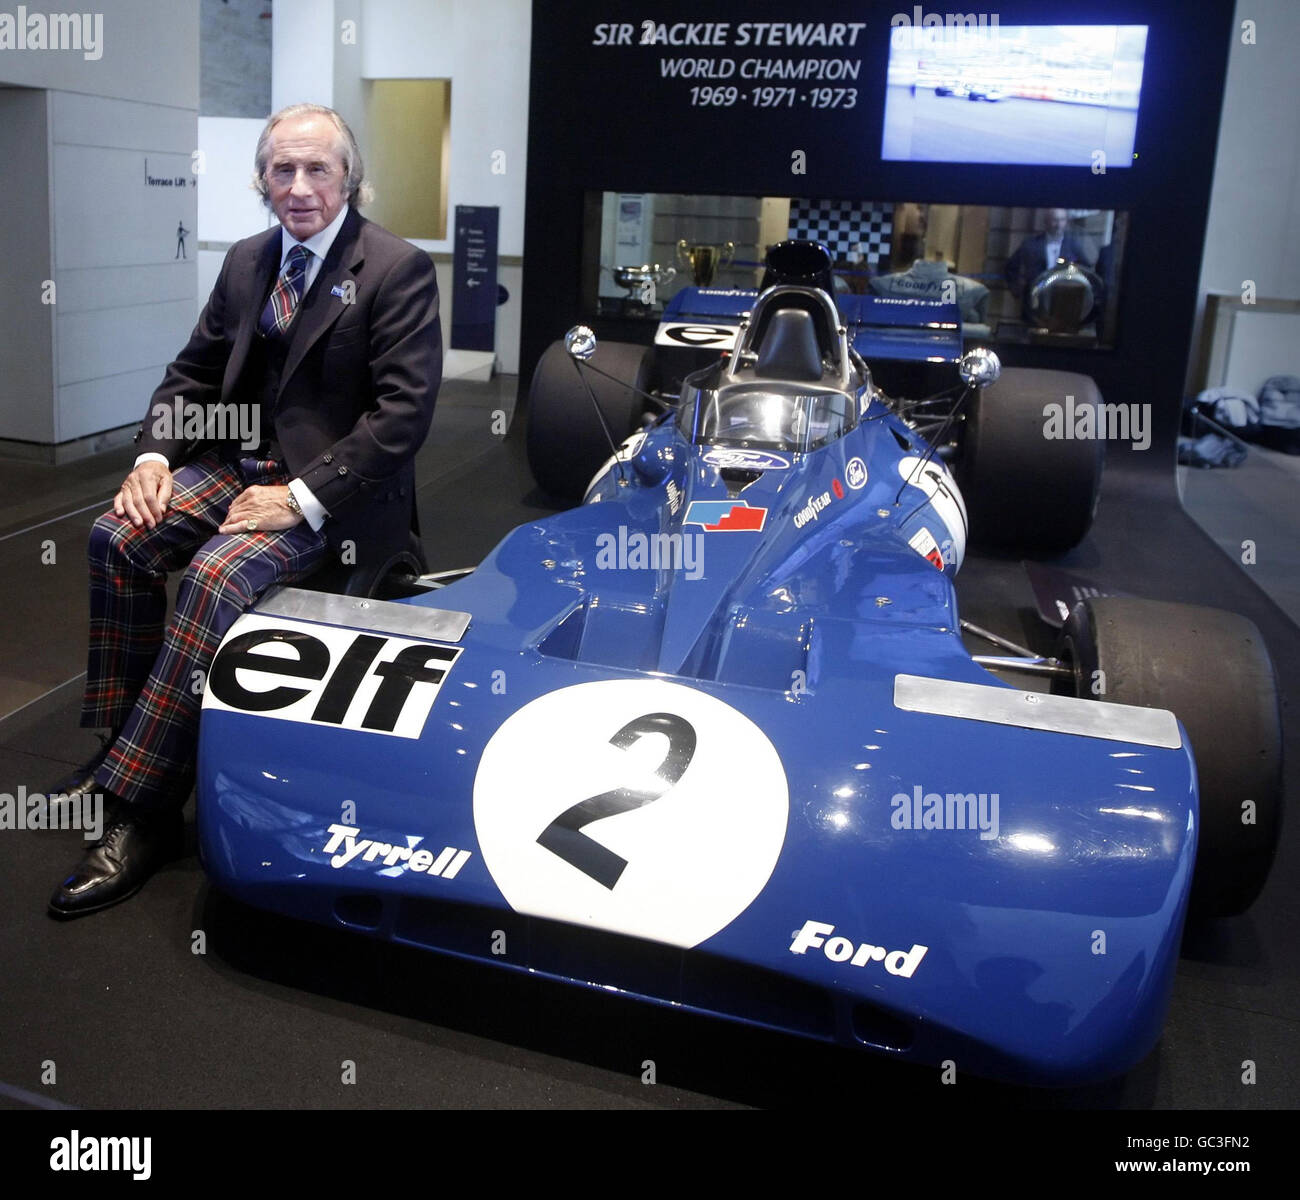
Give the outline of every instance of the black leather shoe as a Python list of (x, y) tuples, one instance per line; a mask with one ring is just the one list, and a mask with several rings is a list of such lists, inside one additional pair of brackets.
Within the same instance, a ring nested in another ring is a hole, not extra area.
[(137, 892), (160, 866), (180, 855), (183, 825), (179, 810), (155, 813), (118, 802), (103, 836), (89, 848), (81, 861), (56, 889), (48, 906), (52, 915), (67, 917), (98, 911), (124, 900)]

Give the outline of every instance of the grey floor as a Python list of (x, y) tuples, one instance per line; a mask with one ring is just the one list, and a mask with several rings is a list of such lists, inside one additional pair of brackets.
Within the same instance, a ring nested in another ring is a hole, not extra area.
[[(192, 853), (162, 871), (130, 902), (80, 921), (56, 924), (44, 914), (48, 893), (81, 851), (77, 832), (10, 831), (0, 836), (0, 872), (9, 904), (0, 937), (0, 1109), (65, 1104), (91, 1108), (723, 1107), (743, 1106), (824, 1108), (852, 1096), (876, 1110), (885, 1096), (897, 1111), (954, 1109), (981, 1123), (1006, 1110), (1125, 1108), (1270, 1109), (1298, 1106), (1300, 1048), (1300, 826), (1290, 821), (1269, 887), (1250, 913), (1188, 935), (1162, 1043), (1127, 1077), (1091, 1088), (1041, 1093), (964, 1078), (961, 1088), (940, 1087), (932, 1071), (569, 988), (251, 912), (213, 892)], [(90, 524), (130, 463), (129, 449), (72, 467), (0, 466), (0, 548), (5, 616), (0, 639), (0, 792), (42, 789), (97, 744), (77, 723), (86, 631), (84, 544)], [(1292, 622), (1177, 504), (1173, 476), (1128, 458), (1109, 469), (1095, 531), (1061, 565), (1121, 590), (1245, 611), (1266, 634), (1287, 696), (1300, 695), (1300, 636)], [(447, 383), (418, 469), (422, 531), (433, 568), (473, 565), (512, 527), (551, 510), (532, 487), (518, 438), (502, 439), (497, 414), (511, 410), (516, 380), (504, 377), (489, 384)], [(957, 581), (963, 616), (1044, 650), (1023, 568), (1013, 558), (971, 556)], [(1300, 735), (1287, 708), (1288, 788), (1298, 794)], [(1263, 547), (1283, 544), (1253, 516), (1249, 532)], [(1242, 1084), (1244, 1060), (1257, 1063), (1258, 1083)], [(341, 1083), (343, 1061), (357, 1063), (357, 1083)], [(656, 1084), (642, 1082), (645, 1061), (656, 1063)]]
[(1178, 468), (1179, 486), (1183, 503), (1189, 514), (1210, 534), (1227, 555), (1300, 626), (1300, 455), (1291, 455), (1252, 445), (1244, 462), (1238, 468), (1222, 469)]

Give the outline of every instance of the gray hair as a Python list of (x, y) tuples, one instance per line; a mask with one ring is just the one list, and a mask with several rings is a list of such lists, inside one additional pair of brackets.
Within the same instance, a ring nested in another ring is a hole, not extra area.
[(311, 116), (319, 116), (329, 121), (335, 128), (339, 136), (339, 151), (345, 173), (345, 187), (348, 203), (355, 209), (373, 200), (373, 190), (364, 177), (364, 166), (356, 139), (348, 125), (336, 111), (325, 106), (311, 103), (297, 103), (286, 107), (269, 117), (259, 137), (255, 153), (255, 168), (252, 185), (269, 208), (270, 198), (266, 175), (270, 152), (270, 141), (273, 130), (282, 120)]

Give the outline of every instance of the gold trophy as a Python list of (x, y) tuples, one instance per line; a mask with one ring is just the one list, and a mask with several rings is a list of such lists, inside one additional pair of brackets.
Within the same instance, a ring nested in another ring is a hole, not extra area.
[(696, 286), (705, 287), (711, 285), (719, 268), (727, 266), (733, 261), (735, 252), (735, 243), (730, 241), (721, 246), (710, 244), (690, 244), (683, 238), (678, 242), (676, 250), (679, 265), (690, 270)]

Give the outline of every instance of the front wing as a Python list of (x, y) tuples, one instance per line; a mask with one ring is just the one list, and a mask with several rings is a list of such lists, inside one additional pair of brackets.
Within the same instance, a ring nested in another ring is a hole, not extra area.
[[(1133, 1066), (1157, 1040), (1167, 1005), (1195, 852), (1197, 813), (1192, 759), (1172, 715), (1062, 699), (1061, 716), (1022, 722), (1016, 713), (1035, 704), (975, 668), (952, 635), (921, 626), (875, 640), (864, 672), (861, 629), (850, 622), (823, 622), (812, 653), (827, 663), (855, 662), (853, 676), (827, 668), (805, 693), (616, 671), (538, 652), (555, 620), (526, 625), (492, 557), (473, 577), (437, 595), (453, 609), (274, 592), (233, 626), (214, 662), (205, 697), (200, 749), (199, 814), (203, 863), (217, 885), (252, 905), (401, 942), (781, 1030), (1024, 1083), (1071, 1085), (1115, 1074)], [(1101, 728), (1077, 731), (1090, 710), (1106, 714)], [(973, 691), (954, 701), (948, 680)]]

